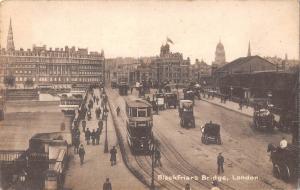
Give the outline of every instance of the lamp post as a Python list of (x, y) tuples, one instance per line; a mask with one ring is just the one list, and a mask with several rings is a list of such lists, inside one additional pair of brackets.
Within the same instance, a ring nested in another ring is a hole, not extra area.
[(232, 95), (233, 91), (233, 87), (231, 85), (230, 90), (231, 90), (230, 97), (231, 101), (232, 99), (232, 97), (233, 93)]
[(107, 122), (108, 112), (107, 107), (107, 103), (106, 101), (104, 110), (105, 124), (105, 142), (104, 149), (104, 153), (108, 153), (108, 145), (107, 130)]
[(152, 160), (151, 158), (152, 162), (152, 166), (151, 179), (151, 184), (150, 188), (151, 190), (155, 190), (154, 177), (155, 160), (155, 156), (156, 150), (157, 146), (156, 148), (156, 144), (154, 140), (154, 139), (152, 140), (153, 144), (151, 152)]

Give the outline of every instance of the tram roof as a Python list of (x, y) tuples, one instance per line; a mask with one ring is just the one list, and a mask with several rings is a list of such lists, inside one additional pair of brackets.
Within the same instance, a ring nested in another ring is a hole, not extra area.
[(152, 107), (152, 105), (146, 101), (145, 100), (137, 99), (135, 100), (127, 101), (127, 105), (130, 107)]

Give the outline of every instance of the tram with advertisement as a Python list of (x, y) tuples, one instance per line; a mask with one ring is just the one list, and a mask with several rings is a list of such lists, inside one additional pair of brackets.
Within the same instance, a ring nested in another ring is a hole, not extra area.
[(152, 106), (147, 101), (139, 99), (138, 99), (130, 101), (126, 101), (126, 106), (127, 122), (126, 120), (127, 128), (127, 140), (133, 154), (141, 153), (144, 154), (148, 154), (150, 153), (153, 136), (152, 129), (153, 125)]

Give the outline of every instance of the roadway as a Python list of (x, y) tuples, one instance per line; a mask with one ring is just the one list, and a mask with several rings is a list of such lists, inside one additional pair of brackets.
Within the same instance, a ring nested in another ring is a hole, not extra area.
[[(185, 129), (180, 127), (178, 113), (177, 109), (172, 109), (160, 111), (159, 114), (154, 116), (154, 125), (153, 129), (155, 137), (160, 141), (163, 167), (155, 168), (156, 185), (162, 189), (182, 189), (186, 183), (190, 183), (193, 189), (207, 189), (211, 188), (211, 178), (216, 175), (220, 180), (220, 187), (223, 189), (282, 189), (295, 189), (295, 186), (286, 183), (273, 177), (272, 174), (272, 164), (269, 159), (269, 154), (266, 152), (268, 143), (278, 144), (283, 134), (276, 131), (269, 133), (259, 131), (255, 131), (252, 127), (252, 118), (233, 111), (228, 110), (204, 101), (195, 100), (195, 104), (194, 113), (196, 121), (196, 128), (192, 129)], [(222, 145), (205, 145), (201, 143), (201, 137), (200, 126), (211, 120), (221, 125)], [(137, 167), (141, 170), (140, 174), (149, 181), (151, 168), (151, 161), (149, 156), (135, 156), (135, 159), (129, 159), (133, 166)], [(224, 167), (225, 173), (219, 176), (217, 174), (217, 167), (216, 160), (219, 152), (222, 152), (225, 159), (225, 163)], [(120, 98), (124, 100), (134, 98), (134, 96), (130, 95), (126, 97), (117, 97), (116, 92), (110, 91), (113, 95), (115, 101), (124, 111), (124, 104)], [(158, 180), (158, 175), (162, 175), (170, 177), (181, 175), (182, 179), (162, 180)], [(236, 180), (240, 176), (258, 176), (258, 180)], [(187, 177), (195, 177), (191, 181)], [(201, 178), (205, 176), (210, 177), (209, 179)]]

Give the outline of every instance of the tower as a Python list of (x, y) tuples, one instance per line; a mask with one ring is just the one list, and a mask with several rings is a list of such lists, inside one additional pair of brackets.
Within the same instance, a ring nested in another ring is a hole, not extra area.
[(13, 37), (13, 33), (12, 29), (11, 18), (10, 20), (9, 29), (7, 39), (7, 51), (13, 51), (15, 50)]
[(248, 47), (248, 54), (247, 55), (248, 57), (251, 56), (251, 51), (250, 42), (249, 40)]
[(222, 65), (225, 64), (226, 60), (225, 56), (225, 52), (223, 44), (221, 42), (220, 40), (216, 47), (215, 56), (215, 61), (214, 63), (218, 65)]

